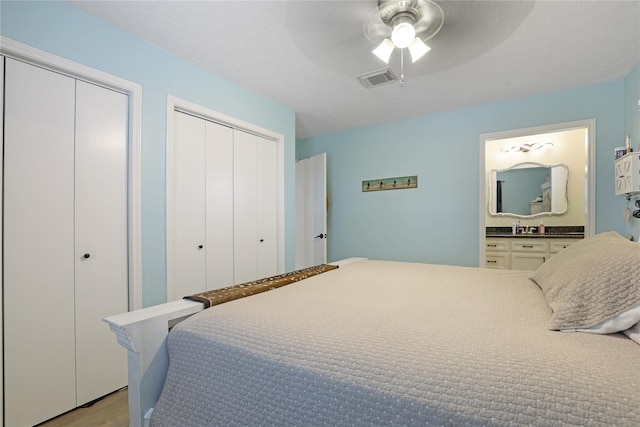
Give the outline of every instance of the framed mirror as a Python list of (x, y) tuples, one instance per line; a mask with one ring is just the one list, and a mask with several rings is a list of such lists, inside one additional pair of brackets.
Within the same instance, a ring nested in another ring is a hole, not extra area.
[(488, 210), (491, 216), (505, 216), (521, 218), (532, 218), (541, 216), (560, 215), (566, 213), (569, 205), (569, 200), (567, 192), (569, 168), (564, 164), (547, 165), (533, 162), (526, 162), (517, 164), (505, 169), (494, 169), (489, 172), (487, 182), (489, 191)]

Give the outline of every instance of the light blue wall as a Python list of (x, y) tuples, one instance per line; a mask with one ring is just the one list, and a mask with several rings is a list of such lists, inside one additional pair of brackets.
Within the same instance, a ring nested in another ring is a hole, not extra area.
[[(624, 81), (625, 85), (624, 110), (625, 110), (625, 134), (630, 135), (632, 144), (634, 151), (640, 151), (640, 105), (637, 104), (640, 100), (640, 62), (634, 68), (626, 77)], [(640, 219), (632, 218), (629, 224), (625, 224), (625, 233), (633, 236), (635, 240), (640, 240)], [(628, 206), (633, 211), (638, 209), (633, 202), (628, 202), (622, 197), (620, 197), (622, 206), (621, 210)], [(623, 146), (622, 143), (617, 146)]]
[[(378, 259), (403, 260), (469, 266), (478, 266), (479, 134), (587, 119), (596, 118), (596, 233), (608, 230), (624, 231), (620, 203), (614, 193), (613, 148), (625, 140), (624, 80), (619, 80), (595, 85), (433, 115), (341, 133), (306, 139), (297, 142), (297, 159), (323, 152), (327, 152), (328, 188), (330, 203), (328, 222), (328, 250), (330, 261), (354, 255)], [(361, 193), (362, 180), (418, 174), (418, 189)], [(411, 90), (408, 81), (405, 88), (400, 90)]]
[(0, 30), (2, 35), (20, 42), (143, 85), (142, 162), (142, 251), (143, 305), (148, 306), (166, 301), (165, 249), (165, 149), (166, 103), (167, 95), (172, 95), (254, 124), (281, 134), (285, 136), (285, 268), (290, 271), (294, 267), (295, 221), (295, 112), (248, 89), (235, 84), (139, 39), (62, 2), (56, 1), (35, 2), (29, 1), (15, 2), (1, 1), (0, 6)]

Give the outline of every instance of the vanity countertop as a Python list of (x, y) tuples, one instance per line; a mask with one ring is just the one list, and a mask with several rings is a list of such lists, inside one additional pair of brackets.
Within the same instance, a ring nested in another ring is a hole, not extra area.
[(532, 226), (536, 228), (536, 232), (532, 233), (521, 233), (516, 235), (512, 234), (512, 230), (511, 227), (486, 227), (486, 237), (489, 238), (565, 238), (563, 239), (572, 238), (580, 239), (584, 237), (584, 227), (580, 226), (549, 226), (545, 227), (545, 234), (537, 234), (537, 226)]
[(578, 238), (576, 239), (584, 238), (584, 233), (547, 233), (543, 234), (533, 233), (523, 233), (515, 235), (510, 232), (508, 233), (491, 233), (487, 232), (486, 235), (487, 238)]

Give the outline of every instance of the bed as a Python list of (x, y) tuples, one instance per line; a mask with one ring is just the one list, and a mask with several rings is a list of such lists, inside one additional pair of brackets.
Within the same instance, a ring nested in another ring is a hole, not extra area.
[[(640, 247), (613, 233), (604, 233), (575, 244), (549, 260), (537, 271), (513, 271), (358, 259), (341, 263), (339, 268), (272, 290), (204, 309), (202, 303), (189, 301), (198, 313), (177, 324), (166, 337), (168, 365), (152, 403), (139, 403), (151, 427), (233, 425), (490, 425), (640, 425), (640, 270)], [(132, 414), (131, 426), (139, 422), (139, 415)], [(165, 357), (164, 346), (154, 356)]]

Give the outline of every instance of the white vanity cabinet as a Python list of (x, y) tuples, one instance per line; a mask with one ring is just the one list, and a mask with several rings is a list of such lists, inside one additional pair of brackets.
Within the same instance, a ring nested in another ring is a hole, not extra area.
[(550, 257), (581, 239), (578, 238), (568, 238), (564, 239), (540, 237), (487, 237), (485, 243), (485, 267), (488, 268), (522, 270), (535, 270), (546, 261)]
[(640, 153), (636, 152), (632, 152), (621, 157), (614, 162), (615, 176), (615, 194), (620, 195), (640, 192)]

